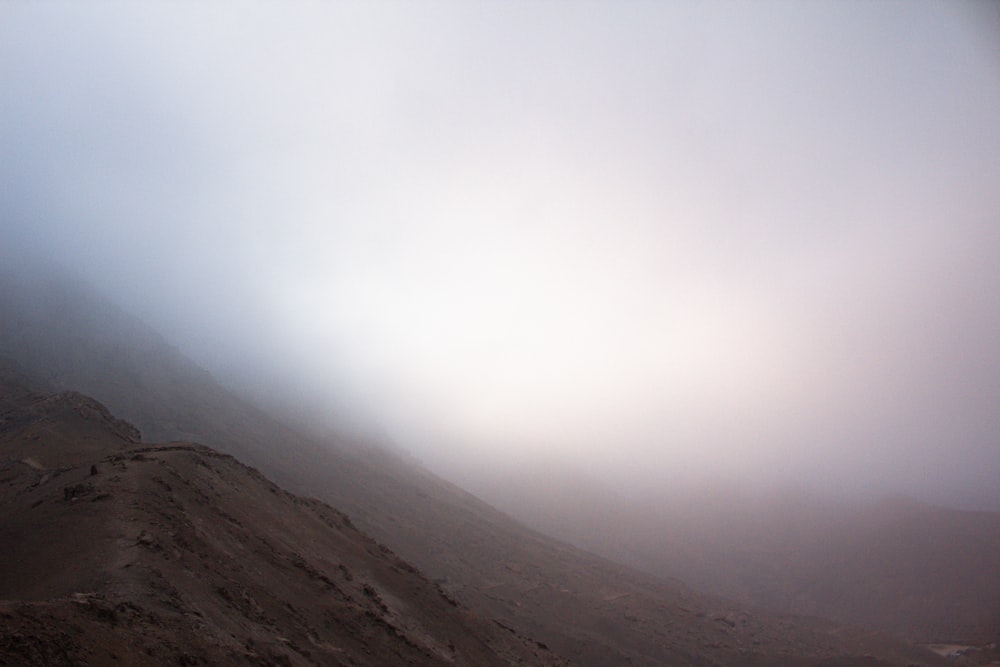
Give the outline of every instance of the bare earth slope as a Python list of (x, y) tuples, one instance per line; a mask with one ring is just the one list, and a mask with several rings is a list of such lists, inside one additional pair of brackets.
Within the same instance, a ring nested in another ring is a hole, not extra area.
[(551, 653), (466, 610), (385, 547), (356, 530), (345, 516), (320, 502), (291, 495), (230, 457), (191, 443), (141, 446), (134, 431), (90, 398), (70, 393), (51, 396), (7, 391), (0, 401), (0, 507), (0, 665), (104, 664), (469, 665), (561, 664)]
[(375, 446), (319, 442), (278, 422), (227, 392), (148, 329), (95, 297), (64, 285), (44, 288), (56, 293), (25, 298), (24, 291), (0, 281), (0, 308), (13, 315), (1, 321), (0, 354), (14, 360), (31, 380), (58, 389), (75, 388), (94, 395), (156, 438), (199, 440), (262, 470), (285, 488), (319, 497), (349, 514), (357, 525), (435, 579), (454, 598), (584, 666), (640, 665), (831, 664), (936, 664), (934, 655), (887, 637), (816, 620), (766, 614), (692, 591), (679, 582), (647, 576), (540, 535), (400, 456)]

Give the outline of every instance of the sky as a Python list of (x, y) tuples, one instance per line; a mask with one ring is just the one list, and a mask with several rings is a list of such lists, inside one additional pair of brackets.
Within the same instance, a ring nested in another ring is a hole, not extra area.
[(983, 2), (568, 2), (90, 3), (14, 1), (0, 4), (0, 259), (53, 258), (135, 313), (218, 377), (250, 393), (336, 420), (346, 404), (432, 468), (453, 475), (540, 463), (572, 467), (627, 492), (706, 478), (802, 484), (849, 493), (876, 490), (1000, 509), (1000, 29), (1000, 5)]

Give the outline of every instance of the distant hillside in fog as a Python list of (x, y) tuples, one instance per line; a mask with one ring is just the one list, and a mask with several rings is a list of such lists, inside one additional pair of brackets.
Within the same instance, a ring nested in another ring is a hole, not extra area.
[(628, 500), (587, 480), (554, 473), (548, 477), (528, 471), (513, 471), (489, 479), (515, 479), (510, 485), (498, 483), (473, 486), (490, 502), (533, 527), (585, 549), (654, 574), (679, 578), (700, 590), (765, 608), (823, 617), (890, 632), (921, 642), (962, 641), (985, 644), (1000, 637), (1000, 513), (968, 511), (938, 507), (900, 496), (848, 504), (812, 497), (803, 490), (783, 492), (728, 488), (723, 484), (665, 493), (660, 501), (643, 503)]

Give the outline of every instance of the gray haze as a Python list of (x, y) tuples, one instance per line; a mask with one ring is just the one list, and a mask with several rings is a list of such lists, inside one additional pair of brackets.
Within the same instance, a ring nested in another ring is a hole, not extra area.
[(568, 466), (631, 494), (700, 479), (811, 486), (825, 492), (906, 493), (932, 500), (1000, 509), (1000, 15), (998, 4), (913, 2), (819, 3), (60, 3), (8, 2), (0, 5), (0, 258), (8, 266), (39, 257), (59, 262), (137, 314), (213, 373), (255, 394), (320, 415), (326, 405), (350, 403), (433, 468), (458, 477), (530, 464)]

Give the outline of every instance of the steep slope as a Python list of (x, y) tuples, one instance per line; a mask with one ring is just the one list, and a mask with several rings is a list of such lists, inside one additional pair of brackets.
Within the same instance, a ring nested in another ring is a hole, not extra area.
[(110, 415), (98, 402), (78, 394), (40, 395), (8, 390), (0, 394), (0, 544), (0, 664), (101, 664), (474, 665), (560, 664), (549, 652), (466, 610), (388, 549), (359, 532), (344, 515), (318, 501), (293, 496), (230, 457), (193, 444), (140, 445), (135, 430)]
[(268, 418), (264, 413), (232, 396), (140, 324), (77, 288), (51, 283), (29, 296), (9, 283), (0, 296), (4, 315), (0, 353), (16, 360), (26, 375), (60, 389), (78, 388), (93, 394), (160, 439), (183, 438), (201, 441), (256, 466), (287, 488), (317, 496), (347, 512), (359, 526), (437, 580), (455, 598), (582, 665), (745, 664), (811, 664), (837, 658), (844, 664), (933, 664), (936, 657), (895, 640), (818, 621), (762, 614), (719, 599), (698, 594), (678, 582), (643, 575), (542, 536), (395, 454), (374, 446), (320, 443)]

